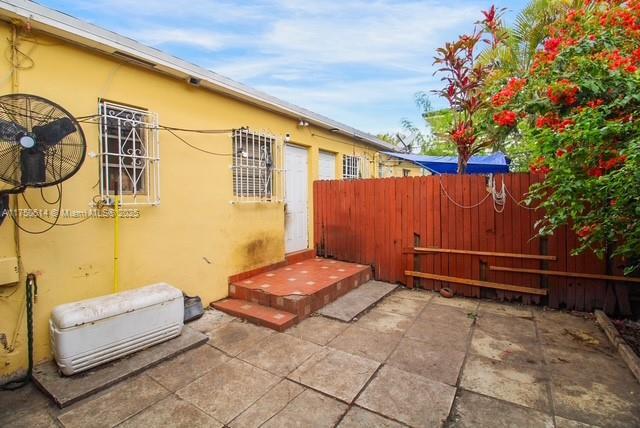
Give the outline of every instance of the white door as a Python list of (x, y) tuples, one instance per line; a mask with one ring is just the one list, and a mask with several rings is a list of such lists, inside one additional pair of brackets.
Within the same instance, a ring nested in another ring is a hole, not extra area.
[(336, 154), (327, 152), (321, 151), (319, 153), (319, 180), (334, 180), (336, 177)]
[(286, 144), (285, 161), (286, 177), (285, 190), (286, 194), (285, 199), (286, 204), (285, 219), (285, 249), (287, 253), (303, 250), (308, 248), (308, 154), (306, 149), (299, 147)]

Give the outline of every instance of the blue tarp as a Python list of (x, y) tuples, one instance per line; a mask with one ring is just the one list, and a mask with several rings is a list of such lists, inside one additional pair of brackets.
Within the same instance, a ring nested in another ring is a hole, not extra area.
[[(390, 152), (382, 152), (386, 155), (408, 161), (418, 165), (430, 171), (434, 174), (456, 174), (458, 158), (455, 156), (431, 156)], [(472, 174), (484, 174), (507, 173), (509, 172), (510, 159), (503, 153), (499, 152), (486, 156), (472, 156), (469, 161), (467, 167), (467, 173)]]

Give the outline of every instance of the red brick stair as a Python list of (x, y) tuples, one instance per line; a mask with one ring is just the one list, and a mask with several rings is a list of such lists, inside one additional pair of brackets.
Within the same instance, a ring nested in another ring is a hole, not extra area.
[(237, 299), (226, 299), (212, 304), (217, 309), (235, 316), (246, 319), (252, 322), (281, 332), (295, 324), (297, 320), (297, 316), (291, 313), (279, 310), (269, 307)]
[[(292, 316), (291, 326), (372, 278), (371, 268), (368, 266), (315, 257), (295, 262), (266, 271), (262, 271), (252, 276), (235, 276), (229, 286), (229, 299), (214, 303), (215, 308), (266, 326), (270, 326), (272, 314), (265, 312), (263, 308)], [(241, 313), (237, 309), (244, 304), (253, 304)], [(281, 326), (276, 324), (273, 328), (280, 331)], [(224, 303), (228, 301), (235, 303)]]

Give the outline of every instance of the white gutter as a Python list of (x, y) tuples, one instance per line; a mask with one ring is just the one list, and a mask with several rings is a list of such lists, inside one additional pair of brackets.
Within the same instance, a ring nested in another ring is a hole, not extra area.
[(0, 15), (5, 15), (10, 18), (26, 21), (34, 28), (97, 50), (112, 55), (118, 51), (143, 62), (153, 64), (153, 69), (164, 72), (182, 79), (195, 78), (200, 80), (202, 86), (252, 103), (297, 119), (301, 119), (318, 126), (385, 150), (394, 151), (394, 147), (372, 135), (361, 131), (311, 111), (287, 102), (232, 80), (228, 78), (140, 43), (134, 40), (60, 12), (27, 0), (0, 0)]

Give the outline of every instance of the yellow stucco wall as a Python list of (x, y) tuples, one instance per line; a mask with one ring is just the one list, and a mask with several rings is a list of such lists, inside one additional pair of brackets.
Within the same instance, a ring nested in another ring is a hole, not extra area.
[[(171, 283), (191, 295), (200, 295), (205, 303), (227, 296), (227, 277), (235, 273), (284, 259), (284, 204), (260, 204), (232, 205), (232, 185), (231, 158), (208, 156), (187, 147), (168, 133), (160, 131), (161, 171), (161, 205), (141, 207), (141, 218), (121, 220), (120, 289), (134, 288), (160, 281)], [(298, 128), (296, 119), (277, 114), (146, 69), (117, 61), (107, 56), (57, 39), (34, 33), (24, 35), (19, 49), (29, 56), (32, 66), (18, 71), (17, 88), (12, 88), (11, 65), (4, 56), (0, 60), (0, 95), (15, 92), (35, 94), (55, 101), (78, 117), (97, 113), (99, 98), (142, 107), (157, 113), (161, 124), (185, 128), (208, 129), (228, 129), (248, 126), (254, 130), (264, 130), (278, 136), (290, 133), (294, 142), (309, 149), (309, 195), (312, 195), (312, 180), (317, 178), (319, 150), (337, 153), (336, 174), (342, 176), (342, 154), (360, 155), (372, 160), (371, 176), (377, 176), (376, 151), (359, 142), (316, 127)], [(38, 274), (38, 296), (35, 308), (35, 360), (50, 358), (48, 321), (52, 308), (59, 304), (112, 293), (114, 225), (113, 219), (93, 219), (76, 226), (54, 228), (43, 235), (18, 234), (22, 267), (18, 286), (0, 287), (0, 342), (4, 334), (7, 345), (0, 344), (0, 380), (26, 367), (26, 335), (24, 317), (24, 278), (30, 271)], [(98, 191), (99, 160), (88, 156), (79, 172), (63, 185), (63, 209), (86, 210)], [(185, 134), (190, 143), (210, 150), (231, 153), (230, 135)], [(16, 255), (13, 223), (8, 218), (0, 228), (0, 258)], [(83, 126), (88, 142), (88, 153), (98, 153), (99, 136), (96, 125), (88, 124)], [(11, 33), (9, 24), (0, 21), (0, 51), (7, 52)], [(28, 190), (25, 195), (34, 207), (45, 207), (38, 190)], [(23, 226), (32, 230), (40, 230), (48, 226), (36, 220), (23, 220)], [(309, 198), (309, 243), (313, 242), (313, 200)], [(55, 189), (46, 189), (45, 196), (54, 199)], [(13, 342), (14, 331), (20, 319), (17, 341)], [(25, 207), (24, 201), (18, 198), (20, 209)]]
[[(429, 171), (422, 168), (413, 163), (401, 160), (382, 154), (378, 155), (378, 170), (380, 178), (401, 177), (407, 176), (412, 177), (430, 175)], [(404, 174), (406, 170), (407, 174)]]

